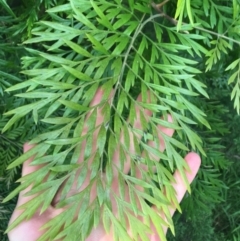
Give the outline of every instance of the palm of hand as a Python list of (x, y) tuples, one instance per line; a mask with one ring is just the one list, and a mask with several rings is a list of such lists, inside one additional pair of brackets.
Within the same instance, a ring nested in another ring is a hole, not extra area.
[[(40, 211), (35, 213), (30, 219), (23, 222), (8, 233), (10, 241), (35, 241), (44, 234), (47, 230), (40, 230), (41, 227), (53, 218), (65, 211), (65, 208), (55, 208), (55, 206), (60, 200), (61, 193), (63, 185), (58, 191), (51, 205), (44, 213), (40, 214)], [(113, 193), (119, 196), (118, 173), (117, 169), (120, 165), (119, 160), (119, 150), (116, 150), (113, 157), (114, 171), (114, 175), (111, 188), (112, 194), (110, 197), (113, 208), (113, 215), (118, 216), (115, 199)], [(97, 228), (93, 229), (91, 233), (85, 241), (109, 241), (113, 240), (113, 232), (111, 229), (110, 233), (106, 233), (103, 224), (100, 222)], [(191, 173), (185, 173), (190, 183), (192, 182), (200, 166), (200, 159), (198, 155), (194, 153), (190, 153), (184, 158), (190, 167)], [(176, 171), (174, 175), (176, 182), (172, 184), (176, 192), (176, 196), (179, 203), (186, 191), (186, 188), (182, 179), (178, 171)], [(22, 191), (19, 195), (18, 203), (11, 217), (10, 224), (24, 211), (16, 209), (34, 197), (28, 196), (24, 196), (25, 193), (30, 190), (30, 186), (27, 190)], [(89, 185), (91, 172), (89, 171), (86, 179), (80, 189), (77, 188), (77, 177), (70, 191), (67, 195), (67, 198), (85, 189)], [(158, 126), (159, 130), (159, 141), (160, 145), (159, 148), (162, 152), (165, 149), (164, 142), (161, 136), (161, 132), (171, 137), (174, 131), (170, 129), (164, 128), (162, 126)], [(33, 157), (24, 163), (22, 173), (23, 176), (33, 172), (42, 167), (40, 166), (32, 166), (30, 165), (33, 159)], [(103, 92), (99, 89), (96, 94), (90, 106), (98, 105), (102, 101)], [(151, 224), (152, 234), (148, 234), (149, 240), (154, 241), (160, 241), (160, 240), (153, 225)], [(136, 115), (137, 117), (134, 123), (134, 128), (138, 129), (142, 129), (140, 121), (139, 122), (140, 109), (136, 106)], [(127, 174), (129, 172), (131, 159), (129, 155), (126, 155), (126, 160), (122, 171)], [(100, 108), (97, 108), (97, 114), (96, 127), (101, 125), (104, 119)], [(93, 143), (92, 152), (97, 151), (97, 146), (96, 142), (99, 130), (98, 127), (93, 134)], [(97, 192), (96, 189), (96, 185), (92, 185), (90, 202), (96, 199)], [(134, 154), (133, 135), (129, 131), (130, 143), (130, 152)], [(127, 183), (125, 186), (125, 201), (128, 202), (130, 201)], [(140, 179), (142, 178), (142, 174), (141, 170), (146, 167), (142, 166), (137, 170), (136, 177)], [(87, 123), (88, 116), (83, 129), (82, 135), (86, 134), (88, 130)], [(26, 143), (24, 147), (24, 153), (32, 147)], [(151, 116), (151, 112), (144, 109), (144, 114), (149, 117)], [(173, 206), (169, 208), (172, 216), (175, 210)], [(81, 154), (78, 162), (81, 163), (84, 159)], [(86, 143), (83, 143), (81, 149), (84, 150)], [(171, 116), (168, 116), (168, 122), (172, 121)], [(121, 143), (124, 143), (124, 138), (122, 134)], [(151, 207), (157, 212), (156, 206)], [(168, 228), (164, 227), (165, 234)], [(141, 190), (141, 187), (136, 186), (137, 189)], [(137, 202), (138, 207), (141, 208), (139, 202)], [(154, 145), (154, 143), (149, 142), (149, 145)], [(150, 158), (156, 158), (153, 154)], [(129, 229), (130, 237), (132, 232)], [(137, 99), (141, 101), (141, 96)], [(103, 179), (107, 179), (106, 178), (103, 174)], [(88, 164), (91, 165), (91, 159)], [(157, 214), (163, 216), (160, 212)], [(70, 236), (68, 240), (72, 240)], [(81, 171), (77, 174), (80, 175)], [(137, 218), (141, 221), (140, 217)], [(137, 138), (141, 138), (139, 135)]]

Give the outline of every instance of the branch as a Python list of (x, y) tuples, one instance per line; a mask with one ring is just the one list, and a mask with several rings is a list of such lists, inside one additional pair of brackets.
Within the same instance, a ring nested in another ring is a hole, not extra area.
[[(168, 2), (170, 0), (165, 0), (165, 1), (159, 4), (157, 4), (153, 2), (151, 4), (152, 7), (157, 11), (162, 14), (162, 16), (169, 20), (169, 21), (175, 25), (179, 24), (177, 23), (179, 22), (175, 19), (166, 14), (162, 11), (162, 6)], [(184, 33), (189, 34), (189, 32), (187, 31), (183, 31)], [(184, 24), (186, 23), (181, 23)]]
[(166, 0), (161, 3), (157, 4), (153, 2), (151, 3), (152, 7), (153, 7), (158, 11), (160, 11), (163, 5), (164, 5), (170, 0)]
[[(161, 17), (165, 17), (167, 19), (175, 25), (179, 24), (177, 23), (179, 22), (175, 19), (164, 13), (161, 8), (163, 8), (161, 7), (169, 1), (170, 0), (165, 0), (165, 1), (159, 4), (152, 2), (151, 5), (155, 10), (161, 13)], [(231, 38), (228, 37), (222, 34), (221, 34), (211, 31), (210, 30), (195, 26), (192, 27), (194, 28), (201, 31), (217, 36), (218, 38), (222, 38), (237, 44), (240, 45), (240, 42)], [(185, 33), (189, 34), (189, 32), (187, 31), (182, 31)], [(183, 22), (182, 22), (182, 24), (188, 24)]]

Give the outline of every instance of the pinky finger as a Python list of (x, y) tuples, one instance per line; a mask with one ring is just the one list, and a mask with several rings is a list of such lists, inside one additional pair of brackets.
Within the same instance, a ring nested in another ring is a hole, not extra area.
[[(185, 173), (189, 183), (191, 184), (195, 177), (199, 169), (201, 164), (201, 160), (199, 155), (193, 152), (191, 152), (186, 155), (185, 159), (189, 167), (190, 171)], [(179, 171), (178, 170), (174, 173), (174, 177), (175, 181), (172, 185), (175, 190), (176, 194), (176, 198), (178, 202), (179, 203), (180, 203), (184, 196), (187, 190), (187, 188), (181, 175)], [(153, 233), (150, 237), (150, 241), (161, 241), (156, 233), (156, 229), (152, 224), (152, 229)], [(166, 219), (162, 213), (160, 213), (158, 209), (154, 206), (153, 205), (153, 210), (166, 221)], [(176, 209), (176, 207), (172, 206), (169, 206), (169, 211), (172, 217)], [(164, 226), (163, 228), (165, 235), (167, 231), (167, 226)]]
[[(189, 183), (192, 183), (200, 167), (201, 161), (201, 160), (199, 155), (193, 152), (191, 152), (186, 155), (185, 159), (189, 167), (190, 171), (185, 173)], [(179, 171), (177, 170), (174, 175), (175, 180), (176, 182), (172, 184), (176, 192), (176, 197), (178, 201), (178, 203), (180, 203), (186, 191), (186, 187)]]

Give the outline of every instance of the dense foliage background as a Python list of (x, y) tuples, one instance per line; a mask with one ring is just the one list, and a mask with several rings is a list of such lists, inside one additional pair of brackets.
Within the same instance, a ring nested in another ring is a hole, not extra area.
[[(87, 40), (76, 30), (96, 27), (102, 31), (111, 27), (111, 23), (122, 32), (127, 30), (129, 35), (134, 39), (134, 32), (139, 26), (133, 24), (139, 19), (147, 20), (149, 16), (165, 13), (152, 26), (150, 21), (141, 31), (146, 34), (136, 38), (132, 48), (129, 52), (128, 64), (132, 65), (137, 57), (142, 56), (153, 65), (151, 58), (155, 58), (159, 65), (153, 66), (167, 78), (153, 83), (159, 86), (164, 85), (166, 89), (161, 90), (156, 86), (148, 84), (160, 94), (173, 94), (173, 97), (163, 99), (166, 108), (169, 106), (176, 119), (182, 120), (183, 133), (179, 132), (175, 139), (181, 141), (189, 148), (199, 152), (203, 160), (200, 172), (192, 186), (192, 195), (187, 194), (181, 205), (184, 214), (176, 213), (174, 217), (176, 236), (168, 232), (168, 240), (184, 240), (235, 241), (240, 240), (240, 180), (240, 154), (239, 99), (240, 95), (239, 78), (240, 65), (239, 48), (240, 4), (238, 0), (225, 1), (215, 0), (172, 0), (160, 7), (157, 1), (151, 5), (149, 1), (112, 1), (113, 6), (109, 12), (113, 21), (108, 21), (100, 13), (108, 8), (108, 3), (100, 0), (94, 1), (98, 7), (84, 1), (80, 2), (61, 0), (10, 1), (0, 0), (0, 131), (0, 193), (0, 240), (8, 240), (4, 234), (9, 218), (16, 202), (16, 197), (4, 204), (1, 200), (17, 187), (15, 181), (20, 177), (20, 166), (15, 165), (10, 169), (6, 169), (22, 152), (22, 143), (55, 128), (51, 126), (53, 119), (63, 115), (72, 117), (70, 100), (73, 101), (74, 95), (65, 104), (66, 109), (54, 102), (49, 102), (46, 108), (40, 108), (36, 111), (26, 111), (28, 104), (38, 101), (31, 97), (31, 91), (36, 96), (35, 89), (43, 93), (63, 93), (70, 87), (62, 85), (62, 89), (46, 81), (56, 74), (50, 71), (58, 69), (60, 79), (70, 73), (65, 79), (65, 84), (76, 84), (72, 62), (82, 60), (89, 56), (100, 56), (102, 52), (108, 53), (112, 69), (103, 61), (101, 70), (96, 61), (91, 63), (94, 69), (88, 69), (87, 65), (77, 68), (82, 78), (88, 80), (87, 73), (93, 71), (98, 78), (107, 79), (122, 61), (114, 63), (109, 52), (122, 55), (131, 43), (124, 39), (113, 38), (107, 41), (109, 36), (103, 34), (95, 38), (89, 35)], [(144, 93), (145, 89), (137, 87), (136, 81), (143, 78), (146, 82), (154, 76), (150, 68), (133, 65), (132, 69), (137, 72), (135, 81), (129, 83), (129, 72), (123, 74), (126, 79), (122, 87), (126, 93), (135, 96), (140, 92)], [(174, 58), (168, 60), (157, 56), (157, 46), (154, 41)], [(128, 17), (126, 8), (135, 14), (135, 22), (129, 17), (128, 21), (134, 23), (127, 25), (124, 19)], [(41, 87), (31, 84), (28, 79), (44, 78)], [(121, 11), (113, 11), (114, 4), (124, 7), (125, 15), (121, 15)], [(3, 114), (22, 106), (21, 111), (12, 112), (16, 118)], [(94, 91), (88, 86), (84, 86), (90, 97), (94, 95)], [(86, 96), (81, 100), (76, 102), (87, 105), (91, 99), (86, 100)], [(82, 26), (76, 16), (86, 16)], [(123, 116), (132, 111), (122, 107), (121, 112)], [(148, 56), (147, 48), (156, 53), (155, 57)], [(131, 106), (125, 103), (127, 98), (122, 94), (117, 101), (124, 97), (123, 105)], [(184, 155), (187, 150), (179, 148), (180, 153)], [(110, 41), (117, 41), (117, 45), (110, 45)], [(164, 166), (169, 168), (168, 163), (163, 161)], [(76, 43), (81, 44), (82, 48), (77, 48)], [(98, 87), (92, 81), (93, 89)], [(179, 91), (181, 97), (174, 95)], [(106, 84), (104, 79), (99, 85)], [(45, 118), (51, 115), (52, 120)], [(55, 91), (47, 91), (50, 87)], [(46, 69), (41, 73), (37, 70)], [(91, 49), (90, 42), (95, 47)], [(181, 67), (180, 61), (185, 61)], [(64, 65), (64, 71), (59, 68)], [(81, 7), (85, 10), (80, 12)], [(189, 76), (195, 74), (194, 78)], [(85, 94), (79, 92), (80, 96)], [(74, 51), (78, 51), (79, 56)]]

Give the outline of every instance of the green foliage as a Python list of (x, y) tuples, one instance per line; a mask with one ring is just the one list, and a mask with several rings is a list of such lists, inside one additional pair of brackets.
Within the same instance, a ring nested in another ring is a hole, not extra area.
[[(211, 157), (212, 163), (219, 172), (221, 180), (224, 184), (221, 189), (219, 183), (214, 180), (208, 181), (208, 188), (202, 186), (205, 179), (199, 179), (194, 182), (192, 196), (186, 196), (181, 205), (183, 211), (183, 215), (175, 214), (174, 219), (176, 226), (176, 238), (169, 233), (169, 240), (185, 240), (186, 237), (195, 241), (200, 240), (218, 240), (222, 241), (239, 240), (239, 179), (239, 163), (237, 154), (239, 151), (239, 116), (235, 114), (231, 102), (229, 102), (229, 97), (231, 90), (227, 85), (228, 76), (224, 74), (224, 69), (218, 71), (218, 78), (215, 72), (215, 82), (211, 83), (209, 91), (217, 102), (221, 101), (222, 105), (216, 110), (212, 111), (211, 116), (217, 118), (221, 117), (221, 122), (217, 123), (215, 130), (223, 136), (217, 141), (218, 145), (211, 143), (206, 143), (209, 149), (213, 153), (207, 153), (207, 156)], [(215, 131), (214, 137), (217, 136)], [(223, 162), (226, 166), (222, 166)], [(213, 183), (215, 187), (212, 189)], [(203, 199), (205, 202), (203, 206)], [(216, 203), (214, 200), (218, 200)]]
[[(0, 194), (1, 192), (0, 199), (0, 239), (3, 241), (8, 241), (7, 235), (4, 235), (4, 233), (6, 229), (10, 218), (16, 203), (16, 198), (13, 199), (9, 202), (5, 204), (2, 203), (3, 199), (3, 197), (7, 195), (10, 191), (13, 191), (16, 186), (13, 182), (9, 183), (9, 180), (5, 180), (4, 178), (0, 178)], [(5, 173), (6, 177), (10, 177), (9, 173)], [(15, 173), (11, 175), (13, 176), (15, 174), (16, 176), (16, 173)], [(9, 185), (11, 186), (8, 186)]]
[[(195, 207), (194, 216), (191, 218), (187, 216), (187, 213), (179, 214), (175, 214), (174, 219), (175, 219), (176, 231), (176, 237), (174, 237), (169, 231), (168, 234), (168, 238), (167, 236), (168, 241), (183, 241), (187, 239), (190, 240), (199, 241), (204, 240), (219, 241), (223, 241), (223, 239), (216, 238), (213, 226), (213, 221), (212, 217), (213, 215), (210, 207), (207, 211), (204, 210), (200, 207), (196, 205)], [(207, 204), (211, 206), (211, 202)]]
[[(77, 236), (80, 231), (82, 241), (100, 217), (107, 230), (110, 222), (114, 225), (116, 239), (129, 240), (128, 236), (112, 212), (109, 200), (104, 193), (108, 190), (101, 185), (101, 171), (105, 170), (109, 187), (113, 170), (112, 156), (119, 143), (121, 132), (127, 137), (129, 131), (133, 133), (137, 150), (131, 157), (132, 166), (131, 175), (126, 175), (119, 169), (119, 188), (123, 188), (124, 182), (128, 183), (132, 197), (136, 196), (144, 204), (146, 200), (164, 210), (166, 203), (158, 201), (161, 197), (156, 175), (149, 171), (143, 171), (144, 180), (139, 180), (134, 177), (134, 171), (140, 163), (168, 170), (172, 173), (178, 167), (186, 181), (183, 170), (187, 168), (182, 156), (193, 149), (202, 155), (202, 167), (192, 187), (192, 197), (186, 196), (182, 206), (184, 211), (188, 206), (189, 214), (182, 217), (183, 223), (191, 221), (193, 229), (199, 226), (198, 222), (215, 214), (216, 218), (209, 218), (202, 229), (209, 232), (194, 234), (186, 231), (193, 240), (213, 240), (214, 234), (213, 224), (218, 226), (215, 209), (224, 200), (238, 201), (236, 177), (232, 177), (232, 172), (226, 171), (230, 168), (229, 158), (239, 151), (227, 147), (234, 140), (236, 148), (240, 146), (239, 137), (228, 136), (232, 130), (225, 119), (228, 114), (231, 118), (231, 123), (236, 123), (234, 111), (224, 104), (224, 100), (228, 98), (234, 99), (233, 105), (239, 114), (239, 57), (235, 52), (235, 48), (239, 49), (239, 3), (235, 0), (231, 1), (195, 0), (182, 0), (167, 2), (161, 9), (147, 0), (133, 1), (80, 0), (60, 1), (56, 0), (8, 2), (1, 0), (1, 22), (0, 29), (3, 34), (0, 38), (0, 128), (0, 157), (2, 161), (0, 168), (1, 183), (5, 183), (11, 191), (14, 187), (13, 182), (19, 174), (19, 166), (31, 156), (37, 154), (35, 164), (45, 163), (49, 164), (52, 179), (47, 180), (44, 186), (30, 176), (24, 178), (26, 184), (34, 184), (33, 193), (42, 190), (53, 194), (64, 178), (73, 175), (76, 169), (76, 153), (81, 143), (85, 140), (91, 144), (96, 118), (96, 107), (91, 107), (90, 104), (99, 86), (104, 90), (104, 98), (98, 106), (103, 108), (104, 122), (101, 126), (97, 141), (98, 151), (92, 154), (90, 148), (86, 148), (85, 159), (94, 158), (92, 181), (98, 184), (98, 198), (90, 205), (87, 198), (91, 187), (85, 189), (75, 198), (67, 200), (61, 204), (76, 203), (85, 200), (86, 208), (81, 211), (83, 215), (76, 224), (71, 224), (67, 229), (60, 232), (58, 237), (64, 237), (69, 231)], [(146, 144), (150, 140), (157, 142), (157, 124), (175, 129), (176, 133), (172, 138), (163, 136), (167, 151), (162, 153)], [(236, 238), (239, 233), (237, 206), (225, 205), (219, 214), (220, 218), (227, 212), (226, 221)], [(121, 201), (119, 196), (119, 202), (134, 230), (146, 229), (145, 224), (138, 224), (133, 218), (130, 212), (139, 213), (133, 197), (129, 205)], [(136, 116), (134, 105), (140, 108), (144, 138), (138, 142), (136, 137), (140, 130), (132, 128)], [(73, 212), (69, 210), (68, 215), (62, 215), (48, 223), (49, 227), (61, 224), (67, 224)], [(27, 153), (21, 156), (21, 146), (27, 139), (38, 145)], [(34, 199), (34, 207), (45, 206), (51, 201), (51, 194), (44, 198)], [(162, 161), (157, 163), (149, 158), (139, 158), (142, 151), (154, 153)], [(82, 123), (88, 114), (88, 132), (85, 136), (80, 137)], [(158, 172), (158, 179), (169, 183), (171, 178), (164, 172)], [(148, 124), (144, 116), (143, 108), (151, 110), (153, 114)], [(12, 206), (4, 204), (0, 209), (0, 216), (11, 211)], [(171, 202), (174, 198), (174, 193), (171, 187), (167, 186), (169, 196), (166, 201)], [(184, 228), (180, 223), (176, 230), (180, 241)], [(156, 222), (154, 212), (147, 211), (146, 218)], [(174, 120), (173, 125), (167, 122), (167, 114), (171, 114)], [(47, 240), (52, 235), (51, 228), (41, 240)], [(129, 140), (121, 144), (123, 149), (129, 150)], [(9, 200), (18, 194), (14, 190), (5, 200)], [(220, 235), (229, 238), (231, 234), (223, 230)], [(143, 187), (143, 193), (134, 188), (136, 184)], [(171, 229), (173, 230), (170, 214), (166, 213)], [(142, 101), (135, 100), (138, 94), (142, 94)], [(26, 210), (22, 218), (31, 214)], [(220, 82), (219, 73), (225, 76)], [(234, 192), (229, 191), (228, 187), (234, 188)], [(148, 206), (143, 204), (145, 210), (149, 210)], [(150, 193), (159, 193), (152, 197)], [(196, 219), (199, 215), (204, 219)], [(222, 86), (228, 90), (224, 92)], [(82, 223), (89, 219), (89, 223)]]

